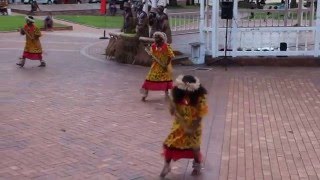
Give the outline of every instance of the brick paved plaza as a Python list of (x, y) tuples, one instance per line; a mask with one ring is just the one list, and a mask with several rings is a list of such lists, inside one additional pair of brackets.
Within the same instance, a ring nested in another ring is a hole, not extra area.
[[(15, 64), (23, 50), (24, 38), (15, 33), (0, 34), (0, 176), (1, 180), (49, 179), (150, 180), (157, 179), (163, 165), (161, 145), (170, 130), (171, 120), (163, 93), (152, 92), (146, 104), (140, 101), (139, 89), (149, 68), (147, 67), (120, 64), (104, 60), (103, 52), (107, 42), (96, 38), (103, 33), (99, 30), (87, 30), (82, 31), (44, 33), (42, 40), (44, 51), (44, 56), (48, 66), (44, 68), (37, 67), (38, 62), (28, 61), (24, 68), (18, 68)], [(192, 160), (183, 160), (173, 163), (173, 169), (167, 178), (172, 180), (189, 179), (213, 180), (218, 179), (264, 179), (320, 179), (320, 72), (318, 68), (293, 67), (231, 67), (226, 71), (220, 67), (213, 67), (209, 70), (196, 70), (191, 66), (175, 66), (175, 76), (182, 73), (199, 76), (209, 93), (210, 112), (204, 120), (204, 132), (202, 150), (205, 159), (203, 173), (197, 178), (190, 176)], [(182, 44), (189, 37), (175, 36), (173, 45)]]

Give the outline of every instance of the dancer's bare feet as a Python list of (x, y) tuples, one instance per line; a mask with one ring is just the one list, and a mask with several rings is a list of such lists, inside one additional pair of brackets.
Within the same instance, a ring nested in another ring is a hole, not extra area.
[(166, 163), (163, 168), (160, 174), (160, 177), (163, 178), (171, 171), (171, 167), (170, 164)]
[(20, 63), (16, 63), (16, 65), (20, 66), (21, 68), (25, 65), (21, 63)]
[(37, 67), (45, 67), (46, 65), (46, 63), (45, 62), (41, 62), (41, 64)]
[(193, 170), (191, 174), (192, 176), (196, 176), (200, 175), (201, 171), (201, 167), (202, 168), (200, 163), (193, 162)]

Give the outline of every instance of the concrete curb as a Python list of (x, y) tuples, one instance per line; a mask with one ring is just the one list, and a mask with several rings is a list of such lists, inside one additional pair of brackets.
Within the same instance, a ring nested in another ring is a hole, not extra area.
[(119, 28), (100, 28), (88, 25), (82, 24), (75, 22), (67, 20), (60, 18), (55, 17), (56, 20), (64, 21), (70, 23), (79, 25), (95, 29), (102, 30), (106, 29), (115, 30)]
[(320, 57), (306, 56), (293, 56), (285, 57), (269, 56), (267, 57), (235, 57), (237, 58), (229, 57), (220, 57), (216, 58), (206, 57), (205, 64), (208, 65), (218, 65), (227, 66), (231, 65), (246, 66), (275, 66), (294, 67), (298, 66), (311, 67), (319, 67), (320, 65)]
[[(52, 28), (54, 32), (55, 31), (61, 31), (68, 30), (70, 30), (68, 31), (73, 30), (73, 26), (66, 26), (64, 27), (54, 27)], [(19, 32), (19, 29), (15, 29), (17, 30), (5, 31), (0, 31), (0, 33), (8, 33)], [(42, 27), (39, 29), (42, 31), (47, 31)]]

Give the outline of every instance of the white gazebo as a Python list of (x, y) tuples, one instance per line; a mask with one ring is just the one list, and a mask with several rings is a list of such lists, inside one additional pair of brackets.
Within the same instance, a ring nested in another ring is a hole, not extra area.
[[(204, 64), (205, 55), (211, 55), (213, 58), (226, 55), (234, 57), (245, 56), (307, 56), (320, 57), (320, 51), (319, 47), (320, 39), (320, 8), (314, 7), (314, 2), (319, 0), (312, 0), (310, 7), (303, 7), (303, 0), (299, 0), (298, 4), (298, 8), (289, 8), (288, 2), (280, 6), (274, 7), (266, 5), (263, 9), (238, 9), (238, 1), (233, 1), (233, 18), (228, 20), (228, 25), (225, 19), (220, 19), (221, 10), (220, 5), (221, 1), (215, 0), (210, 1), (200, 0), (200, 18), (199, 22), (200, 40), (200, 56), (196, 63), (199, 64)], [(284, 48), (280, 48), (280, 44), (285, 45)], [(314, 17), (316, 13), (316, 19)]]

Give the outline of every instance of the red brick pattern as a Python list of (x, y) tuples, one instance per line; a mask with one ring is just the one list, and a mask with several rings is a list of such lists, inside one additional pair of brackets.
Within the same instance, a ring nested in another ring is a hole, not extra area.
[(283, 68), (283, 72), (276, 68), (271, 74), (266, 71), (262, 71), (255, 74), (242, 74), (231, 78), (229, 86), (229, 98), (227, 108), (221, 166), (220, 175), (220, 179), (320, 179), (320, 148), (319, 144), (320, 130), (320, 112), (319, 114), (320, 99), (319, 84), (314, 81), (319, 75), (319, 71), (312, 68), (308, 69), (301, 68), (293, 69)]
[[(142, 104), (139, 89), (149, 68), (145, 67), (123, 65), (112, 62), (96, 61), (83, 55), (82, 50), (88, 45), (96, 43), (98, 39), (71, 37), (66, 38), (59, 33), (45, 34), (42, 41), (45, 51), (44, 57), (48, 66), (44, 68), (38, 68), (39, 61), (27, 61), (24, 68), (18, 68), (15, 64), (23, 46), (23, 38), (13, 34), (0, 37), (1, 42), (0, 49), (1, 58), (0, 77), (1, 86), (0, 107), (0, 179), (136, 179), (157, 179), (163, 165), (161, 154), (162, 150), (162, 142), (170, 131), (171, 120), (164, 97), (164, 93), (150, 93), (150, 101)], [(173, 164), (173, 177), (179, 177), (184, 175), (186, 161), (181, 161)], [(104, 45), (106, 41), (99, 41), (100, 45)], [(99, 58), (102, 54), (95, 54)]]
[[(107, 42), (98, 40), (101, 30), (92, 30), (91, 34), (86, 30), (82, 32), (45, 32), (42, 41), (48, 66), (44, 68), (36, 67), (39, 62), (27, 61), (25, 68), (16, 68), (15, 63), (23, 47), (24, 39), (13, 32), (0, 37), (0, 179), (153, 179), (157, 179), (164, 161), (160, 155), (162, 142), (170, 130), (171, 122), (163, 92), (152, 92), (147, 103), (141, 103), (139, 89), (148, 70), (146, 67), (119, 64), (104, 60), (103, 50)], [(205, 160), (203, 175), (198, 178), (207, 180), (222, 179), (320, 179), (319, 119), (320, 93), (319, 69), (312, 68), (230, 67), (226, 72), (223, 68), (215, 67), (210, 71), (194, 71), (192, 67), (175, 66), (175, 75), (186, 73), (198, 76), (209, 91), (210, 112), (204, 120), (204, 126), (202, 150)], [(195, 179), (190, 176), (192, 160), (182, 160), (173, 163), (173, 169), (167, 178), (172, 179)], [(175, 37), (176, 43), (182, 37)]]

